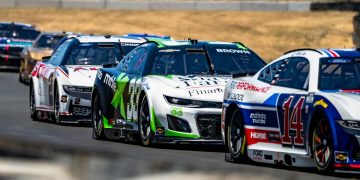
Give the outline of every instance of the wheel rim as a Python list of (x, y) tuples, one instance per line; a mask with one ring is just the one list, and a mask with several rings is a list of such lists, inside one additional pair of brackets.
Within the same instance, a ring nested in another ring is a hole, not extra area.
[(151, 128), (150, 127), (150, 115), (148, 105), (146, 97), (141, 104), (140, 115), (140, 128), (142, 140), (145, 141), (150, 137)]
[(35, 94), (33, 88), (31, 88), (30, 103), (30, 109), (31, 113), (34, 113), (35, 111)]
[(100, 105), (98, 99), (99, 98), (96, 98), (94, 103), (93, 114), (93, 126), (95, 130), (96, 133), (99, 134), (101, 132), (103, 123), (102, 124), (101, 111)]
[(232, 154), (239, 154), (243, 145), (244, 141), (244, 131), (242, 123), (241, 122), (240, 117), (237, 112), (233, 117), (231, 121), (229, 129), (229, 133), (228, 137), (229, 137), (228, 141), (230, 150), (231, 150)]
[(329, 125), (326, 120), (321, 120), (314, 132), (313, 138), (313, 142), (314, 154), (316, 162), (320, 167), (324, 167), (325, 166), (329, 163), (331, 155), (331, 140), (330, 129)]
[(55, 119), (58, 119), (59, 117), (60, 111), (59, 113), (60, 106), (59, 99), (59, 95), (57, 91), (55, 93), (55, 104), (54, 102), (55, 108), (54, 107), (55, 115)]

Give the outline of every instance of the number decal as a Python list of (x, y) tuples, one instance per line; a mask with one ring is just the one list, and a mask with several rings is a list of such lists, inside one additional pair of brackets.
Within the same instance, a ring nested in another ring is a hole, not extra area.
[[(291, 108), (291, 105), (293, 101), (294, 97), (290, 96), (283, 104), (282, 109), (284, 114), (283, 118), (284, 132), (281, 138), (282, 138), (282, 143), (285, 144), (290, 144), (294, 143), (296, 145), (304, 145), (304, 140), (301, 134), (303, 130), (302, 115), (302, 107), (304, 103), (305, 97), (300, 97), (300, 99), (298, 100), (293, 108)], [(295, 131), (295, 133), (294, 142), (292, 142), (290, 134), (290, 131)]]

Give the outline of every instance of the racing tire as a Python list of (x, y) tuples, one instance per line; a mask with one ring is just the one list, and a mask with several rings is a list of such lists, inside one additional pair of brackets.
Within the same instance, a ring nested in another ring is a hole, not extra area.
[(321, 117), (320, 121), (314, 129), (312, 135), (312, 152), (313, 154), (316, 167), (321, 174), (328, 174), (333, 172), (334, 159), (333, 142), (332, 138), (331, 133), (330, 125), (328, 121), (325, 117)]
[(100, 99), (98, 95), (96, 95), (94, 100), (91, 117), (92, 119), (92, 127), (93, 131), (92, 135), (93, 139), (98, 140), (106, 139), (105, 138), (103, 124), (102, 118), (101, 115), (101, 106)]
[(24, 83), (23, 76), (22, 77), (23, 72), (22, 70), (19, 74), (19, 81), (20, 83)]
[(233, 161), (233, 162), (240, 163), (244, 163), (248, 160), (246, 144), (246, 138), (244, 126), (244, 122), (239, 110), (240, 109), (237, 109), (232, 113), (231, 118), (226, 130), (227, 136), (226, 135), (227, 140), (227, 144), (229, 152)]
[(60, 107), (59, 94), (57, 88), (55, 88), (54, 95), (54, 113), (53, 118), (56, 124), (60, 125), (62, 122), (63, 118), (60, 114)]
[(150, 121), (150, 109), (148, 103), (147, 97), (145, 95), (141, 101), (141, 103), (139, 113), (139, 136), (143, 146), (151, 146), (153, 138), (153, 133), (151, 130)]
[(29, 104), (30, 111), (31, 117), (31, 118), (33, 121), (37, 121), (39, 120), (38, 115), (38, 111), (36, 111), (35, 102), (35, 93), (33, 85), (30, 88)]

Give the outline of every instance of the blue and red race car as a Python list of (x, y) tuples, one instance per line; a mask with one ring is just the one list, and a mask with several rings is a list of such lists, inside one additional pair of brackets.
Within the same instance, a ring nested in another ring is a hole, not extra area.
[(344, 49), (340, 50), (330, 49), (317, 50), (311, 49), (301, 49), (289, 52), (266, 66), (253, 76), (235, 78), (227, 83), (224, 96), (222, 120), (222, 137), (228, 148), (233, 161), (243, 161), (249, 158), (254, 161), (268, 163), (279, 163), (291, 166), (310, 167), (316, 167), (322, 173), (347, 170), (354, 171), (360, 171), (360, 82), (360, 49)]

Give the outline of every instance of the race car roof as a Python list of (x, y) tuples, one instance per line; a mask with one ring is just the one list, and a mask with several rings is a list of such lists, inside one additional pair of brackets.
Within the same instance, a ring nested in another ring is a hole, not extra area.
[(107, 36), (80, 36), (75, 38), (81, 42), (82, 43), (100, 42), (118, 42), (135, 43), (141, 43), (146, 42), (146, 40), (142, 38), (127, 37), (121, 36), (113, 36), (115, 37)]
[(321, 49), (320, 51), (324, 53), (327, 57), (360, 57), (360, 53), (359, 49)]
[(234, 46), (235, 45), (241, 48), (248, 49), (241, 43), (233, 43), (229, 42), (213, 41), (205, 41), (199, 40), (201, 41), (195, 40), (179, 40), (163, 41), (159, 40), (161, 41), (156, 41), (160, 46), (167, 47), (177, 46), (192, 45), (212, 44), (215, 45), (230, 45)]
[(2, 24), (7, 25), (11, 25), (12, 24), (20, 26), (32, 27), (35, 28), (36, 26), (31, 24), (18, 22), (0, 22), (0, 26)]

